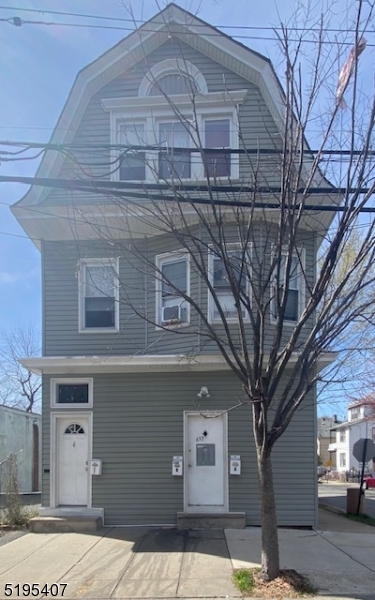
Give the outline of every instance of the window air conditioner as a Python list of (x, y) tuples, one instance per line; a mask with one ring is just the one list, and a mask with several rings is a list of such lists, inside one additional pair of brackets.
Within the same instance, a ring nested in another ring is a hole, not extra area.
[(183, 312), (184, 308), (180, 305), (175, 305), (173, 306), (167, 306), (162, 308), (162, 320), (163, 324), (170, 323), (179, 323), (183, 321)]

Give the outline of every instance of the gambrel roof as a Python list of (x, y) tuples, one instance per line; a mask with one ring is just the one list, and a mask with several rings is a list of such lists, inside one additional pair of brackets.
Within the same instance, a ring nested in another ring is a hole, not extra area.
[[(132, 67), (150, 53), (166, 42), (172, 34), (202, 53), (258, 86), (269, 110), (278, 127), (282, 130), (283, 114), (283, 92), (269, 59), (241, 44), (195, 16), (172, 3), (155, 16), (79, 72), (58, 121), (50, 141), (54, 144), (70, 144), (73, 139), (91, 96), (111, 81)], [(63, 154), (51, 151), (45, 154), (37, 173), (37, 177), (57, 177), (64, 160)], [(13, 208), (36, 205), (45, 194), (43, 188), (34, 186), (26, 194)]]
[[(173, 37), (178, 39), (202, 54), (248, 81), (257, 87), (281, 136), (284, 136), (285, 97), (282, 88), (269, 59), (245, 46), (187, 11), (172, 3), (132, 33), (79, 72), (63, 109), (49, 143), (65, 145), (72, 143), (92, 96), (108, 84), (129, 70)], [(22, 199), (12, 207), (12, 211), (30, 237), (38, 238), (43, 236), (50, 224), (46, 219), (42, 230), (37, 228), (35, 220), (44, 218), (37, 207), (50, 194), (50, 188), (41, 186), (33, 185)], [(35, 177), (52, 179), (58, 177), (65, 159), (64, 153), (53, 150), (47, 150)], [(327, 212), (319, 215), (319, 226), (321, 230), (328, 228), (333, 215)], [(312, 186), (318, 187), (322, 185), (332, 187), (318, 171)], [(311, 201), (321, 205), (326, 198), (320, 196)], [(317, 221), (314, 214), (312, 229)], [(339, 199), (335, 198), (330, 201), (338, 203)]]

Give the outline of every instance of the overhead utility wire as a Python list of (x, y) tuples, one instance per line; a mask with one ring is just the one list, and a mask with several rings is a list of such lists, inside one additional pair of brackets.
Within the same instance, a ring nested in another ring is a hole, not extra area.
[[(15, 26), (20, 27), (24, 25), (38, 25), (64, 27), (113, 30), (134, 32), (135, 29), (131, 27), (104, 25), (97, 25), (85, 23), (71, 23), (48, 21), (42, 21), (22, 20), (18, 15), (7, 19), (5, 18), (0, 19), (1, 22), (6, 22)], [(292, 38), (289, 38), (288, 42), (295, 42), (299, 43), (302, 41), (306, 43), (320, 44), (337, 44), (337, 41), (325, 41), (321, 39), (301, 39), (297, 37), (296, 39)], [(237, 34), (232, 38), (239, 39), (259, 40), (268, 41), (276, 41), (274, 37), (250, 35), (239, 35)], [(220, 31), (216, 33), (205, 33), (205, 37), (220, 37)], [(144, 28), (141, 30), (145, 33), (155, 33), (155, 29), (148, 29)], [(341, 42), (341, 46), (353, 46), (352, 40), (351, 42)], [(169, 35), (179, 34), (180, 32), (174, 32), (170, 27), (168, 31)], [(373, 47), (375, 44), (367, 43), (367, 47)]]
[[(175, 151), (188, 154), (206, 152), (214, 152), (220, 154), (273, 155), (279, 155), (289, 151), (288, 150), (273, 148), (211, 148), (207, 147), (203, 148), (172, 147), (172, 146), (167, 147), (162, 145), (136, 145), (122, 144), (70, 143), (32, 142), (22, 141), (0, 140), (0, 146), (7, 146), (23, 148), (22, 153), (25, 149), (38, 148), (57, 151), (77, 149), (78, 150), (90, 149), (101, 150), (119, 150), (140, 151), (145, 150), (161, 152), (162, 151), (168, 152)], [(352, 156), (362, 156), (363, 150), (353, 150), (303, 149), (301, 150), (292, 150), (291, 153), (297, 155), (301, 154), (308, 155), (322, 154), (329, 155)], [(14, 155), (15, 153), (0, 149), (0, 154), (7, 155), (7, 154)], [(366, 151), (366, 156), (375, 156), (375, 150), (370, 150)]]
[[(113, 182), (82, 180), (74, 180), (55, 178), (4, 176), (0, 176), (0, 183), (16, 183), (102, 194), (107, 194), (123, 198), (127, 196), (138, 199), (170, 201), (183, 203), (224, 206), (230, 207), (280, 209), (280, 203), (230, 200), (225, 200), (196, 197), (184, 197), (179, 195), (184, 192), (249, 193), (267, 194), (276, 193), (281, 193), (282, 189), (277, 186), (267, 186), (255, 188), (250, 186), (210, 186), (194, 185), (190, 187), (186, 185), (178, 185), (172, 186), (165, 184), (142, 184), (127, 182)], [(298, 194), (317, 195), (342, 195), (356, 193), (363, 194), (368, 193), (375, 194), (375, 186), (363, 188), (312, 187), (307, 189), (301, 187), (294, 191)], [(360, 208), (336, 205), (311, 205), (303, 204), (303, 210), (318, 212), (342, 212), (357, 211), (363, 213), (375, 214), (375, 207), (365, 207)], [(176, 194), (171, 196), (154, 192), (163, 190)], [(290, 208), (298, 210), (301, 204), (295, 203)], [(137, 192), (141, 189), (148, 191), (149, 193)]]
[[(146, 20), (119, 17), (113, 17), (102, 15), (96, 15), (84, 13), (76, 13), (61, 11), (46, 10), (42, 8), (31, 8), (8, 6), (0, 6), (0, 10), (13, 10), (21, 12), (27, 12), (41, 14), (48, 14), (59, 15), (92, 19), (131, 23), (138, 27), (149, 22)], [(216, 28), (225, 29), (257, 30), (272, 31), (284, 31), (283, 27), (261, 26), (216, 25), (211, 25)], [(350, 33), (356, 33), (355, 29), (322, 28), (324, 31), (332, 33), (341, 33), (345, 32)], [(203, 23), (194, 23), (194, 28), (205, 28), (208, 26)], [(292, 27), (291, 30), (296, 31), (306, 31), (306, 28), (296, 27)], [(308, 28), (308, 31), (313, 31), (320, 32), (321, 28)], [(361, 33), (373, 33), (373, 30), (365, 30)]]

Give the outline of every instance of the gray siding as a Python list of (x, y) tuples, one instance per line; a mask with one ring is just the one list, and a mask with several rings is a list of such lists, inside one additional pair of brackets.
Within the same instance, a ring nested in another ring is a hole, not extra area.
[[(171, 476), (171, 463), (173, 455), (183, 455), (183, 411), (227, 409), (236, 404), (242, 395), (239, 383), (231, 373), (194, 373), (136, 374), (94, 375), (93, 456), (103, 460), (102, 476), (93, 477), (93, 507), (105, 508), (105, 524), (175, 524), (177, 512), (183, 510), (183, 478)], [(315, 473), (316, 452), (314, 434), (315, 409), (314, 398), (310, 395), (284, 435), (276, 445), (273, 454), (273, 464), (276, 492), (278, 521), (279, 525), (314, 525), (316, 516), (315, 497), (316, 478)], [(245, 511), (247, 525), (259, 525), (259, 502), (256, 458), (253, 438), (250, 406), (244, 406), (228, 413), (228, 454), (241, 454), (242, 474), (238, 477), (229, 477), (229, 511)], [(43, 469), (49, 469), (49, 425), (50, 419), (49, 396), (49, 377), (44, 377), (44, 438)], [(44, 473), (43, 506), (49, 506), (49, 475)], [(211, 398), (198, 401), (196, 394), (202, 385), (208, 385)]]
[[(244, 89), (249, 90), (239, 113), (241, 136), (246, 149), (280, 148), (282, 140), (258, 87), (186, 44), (172, 39), (135, 66), (131, 71), (125, 72), (92, 96), (73, 140), (73, 144), (110, 144), (110, 116), (102, 107), (102, 98), (137, 97), (140, 83), (147, 72), (153, 65), (168, 58), (182, 58), (194, 64), (203, 74), (207, 82), (209, 92), (230, 91)], [(268, 157), (242, 156), (240, 160), (240, 178), (250, 182), (253, 173), (258, 170), (258, 184), (263, 185), (279, 184), (279, 160)], [(109, 150), (102, 149), (93, 159), (92, 147), (76, 153), (78, 160), (90, 165), (89, 174), (93, 177), (110, 178), (108, 164), (110, 160)], [(58, 203), (70, 205), (77, 203), (98, 201), (98, 197), (90, 194), (52, 190), (43, 201), (48, 205)], [(71, 160), (67, 158), (58, 176), (70, 178), (82, 176), (82, 170)]]
[[(108, 244), (103, 241), (80, 243), (69, 242), (45, 243), (43, 251), (44, 305), (44, 329), (45, 347), (44, 352), (46, 356), (158, 354), (183, 353), (217, 353), (217, 345), (206, 336), (206, 330), (192, 309), (190, 326), (179, 330), (167, 331), (158, 329), (154, 326), (156, 310), (155, 273), (152, 267), (158, 254), (181, 249), (178, 241), (172, 234), (150, 238), (137, 244), (137, 256), (126, 241)], [(120, 256), (120, 331), (108, 333), (79, 333), (78, 322), (78, 260), (84, 258), (104, 258)], [(254, 278), (258, 277), (258, 270), (268, 269), (272, 243), (276, 237), (276, 227), (268, 231), (265, 225), (258, 223), (252, 232), (254, 246), (258, 249), (253, 255)], [(191, 258), (191, 295), (207, 314), (208, 291)], [(313, 283), (315, 268), (314, 241), (311, 234), (300, 234), (299, 245), (305, 249), (307, 274), (309, 285)], [(273, 326), (269, 316), (266, 320), (264, 340), (265, 350), (269, 349), (273, 338)], [(197, 227), (191, 231), (202, 241), (205, 260), (208, 256), (207, 247), (210, 241), (207, 235)], [(239, 240), (234, 226), (228, 226), (226, 234), (227, 242)], [(307, 324), (300, 334), (300, 344), (304, 344), (310, 328)], [(216, 325), (216, 329), (226, 345), (223, 327)], [(237, 336), (237, 326), (232, 324), (231, 330), (234, 341)], [(249, 324), (247, 328), (249, 347), (253, 343)], [(263, 300), (266, 304), (269, 300), (268, 292)], [(285, 338), (288, 333), (288, 325), (285, 325)]]

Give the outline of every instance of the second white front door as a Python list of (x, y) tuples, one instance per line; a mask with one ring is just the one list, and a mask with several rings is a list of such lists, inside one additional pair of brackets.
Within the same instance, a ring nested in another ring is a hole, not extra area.
[(204, 513), (215, 512), (227, 512), (227, 439), (226, 430), (227, 414), (211, 413), (186, 413), (185, 468), (185, 511), (190, 512)]
[(57, 457), (58, 461), (57, 468), (58, 475), (57, 482), (57, 504), (65, 506), (87, 506), (88, 502), (88, 488), (89, 432), (89, 419), (84, 417), (79, 418), (73, 417), (67, 418), (59, 418), (57, 422), (58, 442), (58, 446)]

